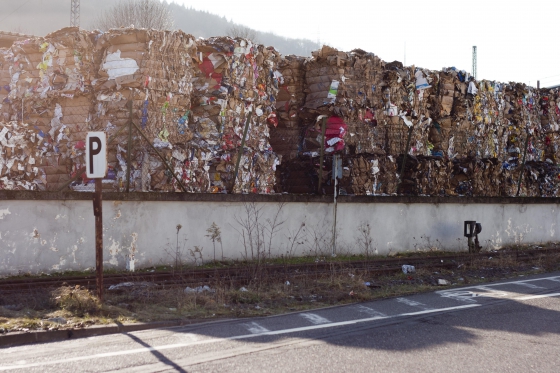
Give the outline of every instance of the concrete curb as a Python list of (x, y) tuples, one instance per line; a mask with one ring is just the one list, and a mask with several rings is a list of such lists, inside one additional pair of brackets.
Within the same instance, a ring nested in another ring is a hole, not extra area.
[(35, 331), (23, 332), (5, 335), (0, 335), (0, 347), (10, 347), (28, 344), (53, 342), (71, 339), (84, 338), (88, 337), (130, 332), (150, 329), (176, 327), (200, 323), (204, 321), (198, 320), (175, 320), (162, 322), (131, 324), (129, 325), (117, 324), (98, 326), (93, 326), (88, 328), (78, 329), (73, 329), (50, 331)]

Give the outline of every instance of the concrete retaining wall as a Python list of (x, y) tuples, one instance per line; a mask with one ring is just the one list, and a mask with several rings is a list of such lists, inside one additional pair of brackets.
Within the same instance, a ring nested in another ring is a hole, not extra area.
[[(253, 195), (118, 194), (104, 194), (104, 252), (105, 268), (123, 268), (132, 264), (135, 268), (174, 263), (178, 244), (182, 261), (193, 262), (193, 254), (200, 260), (194, 248), (202, 248), (202, 260), (214, 259), (214, 249), (207, 230), (214, 222), (221, 231), (222, 244), (216, 241), (216, 259), (223, 257), (233, 259), (256, 256), (257, 245), (269, 255), (292, 254), (330, 255), (331, 251), (333, 208), (331, 197), (281, 195), (277, 196)], [(370, 242), (370, 253), (384, 254), (433, 248), (458, 251), (466, 250), (466, 240), (463, 236), (463, 220), (477, 220), (484, 227), (479, 237), (483, 247), (498, 247), (518, 243), (542, 243), (560, 240), (558, 225), (559, 199), (527, 198), (479, 198), (359, 197), (343, 196), (339, 200), (337, 222), (337, 252), (363, 253), (365, 249), (364, 242)], [(91, 195), (84, 193), (35, 193), (1, 191), (0, 196), (0, 275), (79, 270), (95, 267), (94, 221)], [(177, 224), (182, 226), (177, 236)], [(249, 242), (253, 238), (253, 252)], [(275, 231), (270, 241), (270, 230)]]

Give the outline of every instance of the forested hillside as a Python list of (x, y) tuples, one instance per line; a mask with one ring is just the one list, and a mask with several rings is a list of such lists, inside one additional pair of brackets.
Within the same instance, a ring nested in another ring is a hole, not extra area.
[[(0, 30), (17, 32), (41, 36), (69, 25), (70, 19), (70, 0), (31, 0), (16, 2), (12, 0), (0, 0), (2, 11), (0, 15)], [(170, 7), (175, 21), (175, 28), (180, 29), (197, 37), (223, 36), (228, 34), (232, 26), (237, 25), (234, 21), (206, 12), (171, 3)], [(299, 39), (287, 38), (267, 32), (256, 32), (256, 41), (266, 45), (271, 45), (285, 55), (292, 54), (307, 56), (313, 50), (318, 49), (318, 44), (308, 39)], [(87, 29), (93, 28), (95, 19), (114, 4), (116, 0), (81, 0), (81, 27)]]

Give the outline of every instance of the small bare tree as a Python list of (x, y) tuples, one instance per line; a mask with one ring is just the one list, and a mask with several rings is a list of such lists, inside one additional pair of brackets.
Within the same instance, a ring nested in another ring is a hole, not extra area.
[(242, 25), (237, 24), (233, 24), (228, 30), (227, 35), (234, 39), (237, 38), (242, 38), (247, 39), (255, 43), (257, 42), (257, 34), (256, 30), (250, 28)]
[(97, 17), (93, 24), (93, 28), (97, 28), (105, 31), (112, 28), (127, 27), (132, 26), (138, 28), (143, 28), (161, 30), (169, 30), (173, 28), (174, 24), (173, 17), (167, 3), (159, 0), (120, 0), (117, 4), (105, 11)]

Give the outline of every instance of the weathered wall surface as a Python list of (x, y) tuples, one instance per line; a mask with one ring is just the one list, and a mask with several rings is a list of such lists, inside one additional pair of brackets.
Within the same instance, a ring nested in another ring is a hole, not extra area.
[[(227, 195), (188, 197), (173, 196), (166, 201), (160, 197), (147, 198), (145, 194), (122, 201), (122, 196), (104, 196), (104, 259), (106, 268), (125, 268), (132, 258), (136, 268), (154, 265), (174, 263), (177, 243), (177, 224), (182, 225), (178, 237), (182, 260), (192, 263), (193, 257), (188, 253), (196, 246), (202, 249), (203, 260), (212, 260), (214, 255), (212, 242), (206, 230), (214, 223), (220, 228), (224, 257), (232, 259), (256, 256), (256, 240), (252, 254), (249, 243), (246, 250), (243, 241), (248, 242), (250, 232), (246, 228), (257, 223), (264, 235), (260, 247), (269, 255), (293, 254), (329, 255), (332, 229), (333, 206), (330, 200), (323, 197), (265, 196), (255, 203), (243, 202), (249, 198), (242, 195), (235, 198)], [(371, 198), (341, 197), (338, 207), (338, 252), (364, 253), (364, 240), (371, 240), (371, 253), (383, 254), (432, 248), (461, 251), (466, 249), (466, 239), (462, 236), (463, 220), (476, 220), (482, 223), (481, 244), (485, 247), (497, 247), (517, 243), (541, 243), (559, 240), (558, 215), (560, 200), (551, 199), (550, 203), (535, 203), (518, 198), (519, 204), (507, 199), (470, 199), (441, 203), (435, 199), (429, 203), (410, 203), (411, 199), (399, 197)], [(87, 193), (65, 199), (35, 200), (17, 200), (3, 197), (0, 201), (0, 275), (94, 269), (94, 224), (91, 201)], [(216, 258), (222, 259), (221, 245), (216, 242)], [(269, 233), (274, 225), (275, 232), (269, 246)], [(250, 233), (255, 240), (256, 229)]]

